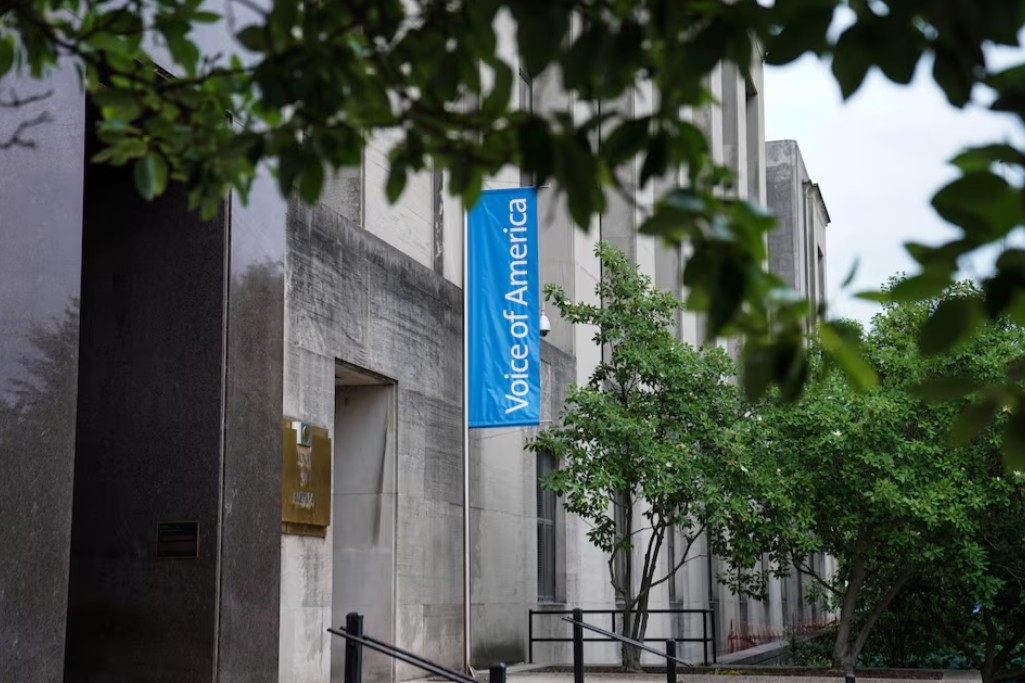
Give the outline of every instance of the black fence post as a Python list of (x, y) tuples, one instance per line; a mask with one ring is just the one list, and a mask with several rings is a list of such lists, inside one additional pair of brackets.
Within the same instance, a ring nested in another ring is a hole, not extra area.
[[(346, 639), (345, 650), (344, 683), (361, 683), (362, 663), (362, 645), (351, 639)], [(359, 637), (363, 637), (363, 616), (355, 612), (351, 612), (346, 615), (345, 632)]]
[[(584, 657), (583, 628), (579, 623), (573, 623), (573, 655), (574, 677), (574, 683), (584, 683), (583, 661)], [(581, 608), (574, 608), (572, 613), (573, 621), (578, 622), (583, 622), (583, 614)]]
[(703, 656), (703, 662), (704, 666), (708, 666), (709, 663), (708, 658), (708, 613), (702, 611), (702, 634)]
[(666, 664), (667, 683), (676, 683), (677, 679), (676, 644), (675, 640), (669, 638), (666, 642), (666, 648), (665, 652), (667, 657)]
[(712, 660), (713, 664), (717, 663), (717, 648), (716, 644), (717, 634), (716, 622), (714, 609), (710, 611), (711, 630)]
[(506, 665), (503, 663), (499, 663), (490, 667), (489, 683), (506, 683)]
[(528, 610), (528, 663), (533, 663), (533, 653), (534, 639), (533, 632), (534, 610)]

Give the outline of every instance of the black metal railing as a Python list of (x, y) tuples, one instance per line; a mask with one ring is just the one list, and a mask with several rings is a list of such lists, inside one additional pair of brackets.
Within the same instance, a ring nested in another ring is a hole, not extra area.
[[(476, 679), (437, 664), (408, 651), (384, 642), (363, 633), (363, 615), (356, 613), (348, 613), (345, 628), (338, 627), (326, 629), (332, 634), (345, 638), (345, 654), (344, 683), (361, 683), (362, 671), (362, 651), (365, 647), (416, 667), (431, 674), (442, 677), (453, 683), (480, 683)], [(503, 662), (489, 667), (489, 683), (506, 683), (506, 667)]]
[[(534, 643), (559, 642), (573, 642), (573, 638), (535, 637), (534, 618), (540, 615), (560, 616), (580, 614), (585, 615), (594, 615), (598, 614), (610, 616), (610, 630), (600, 630), (607, 634), (611, 633), (614, 637), (584, 638), (582, 642), (611, 642), (624, 638), (614, 633), (616, 629), (616, 616), (623, 613), (623, 609), (593, 609), (587, 610), (576, 609), (572, 610), (528, 610), (528, 663), (534, 663)], [(647, 611), (648, 614), (665, 614), (678, 615), (700, 614), (702, 618), (702, 637), (679, 637), (670, 639), (675, 643), (701, 643), (703, 648), (703, 663), (709, 665), (709, 650), (711, 650), (712, 663), (717, 662), (717, 654), (715, 638), (716, 629), (714, 609), (652, 609)], [(644, 638), (644, 642), (663, 642), (667, 640), (663, 638)]]
[(665, 659), (665, 683), (676, 683), (676, 665), (680, 664), (690, 669), (691, 665), (682, 659), (676, 658), (676, 641), (670, 638), (665, 641), (665, 652), (660, 652), (653, 647), (649, 647), (640, 641), (608, 631), (584, 622), (583, 617), (583, 610), (574, 609), (572, 617), (564, 615), (563, 620), (568, 621), (573, 625), (573, 683), (583, 683), (583, 629), (602, 634), (606, 640), (615, 640), (657, 655)]

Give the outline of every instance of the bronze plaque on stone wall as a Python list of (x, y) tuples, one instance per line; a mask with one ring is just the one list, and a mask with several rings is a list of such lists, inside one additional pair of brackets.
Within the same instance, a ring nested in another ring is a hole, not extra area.
[(325, 536), (330, 520), (331, 488), (331, 463), (332, 455), (331, 442), (326, 429), (298, 421), (285, 419), (282, 424), (282, 532), (291, 534)]

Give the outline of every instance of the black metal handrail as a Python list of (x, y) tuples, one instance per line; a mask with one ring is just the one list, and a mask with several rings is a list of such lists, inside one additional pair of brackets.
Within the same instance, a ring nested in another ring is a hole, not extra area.
[(583, 622), (583, 610), (575, 608), (572, 612), (572, 618), (563, 616), (563, 621), (571, 622), (573, 630), (573, 655), (574, 683), (584, 683), (584, 641), (583, 632), (585, 628), (605, 635), (607, 641), (618, 641), (644, 650), (664, 658), (666, 662), (666, 677), (667, 683), (677, 683), (677, 664), (682, 664), (690, 669), (690, 664), (681, 660), (676, 657), (676, 640), (668, 638), (665, 642), (665, 652), (661, 652), (638, 641)]
[[(667, 652), (660, 651), (634, 639), (615, 633), (570, 617), (562, 617), (563, 621), (583, 627), (606, 636), (608, 638), (602, 639), (602, 643), (611, 640), (615, 640), (659, 656), (669, 660), (673, 660), (677, 663), (689, 668), (693, 668), (693, 665)], [(675, 651), (675, 641), (672, 639), (666, 639), (666, 643), (672, 643)]]
[[(453, 683), (480, 683), (476, 679), (442, 666), (408, 651), (377, 639), (363, 633), (363, 615), (356, 613), (349, 613), (346, 617), (346, 627), (327, 628), (330, 633), (345, 638), (345, 660), (344, 683), (361, 683), (362, 671), (362, 648), (366, 647), (421, 669), (431, 674), (444, 678)], [(489, 667), (489, 683), (506, 683), (506, 667), (503, 662)]]
[[(672, 608), (668, 609), (648, 609), (647, 614), (700, 614), (702, 618), (702, 638), (672, 638), (677, 643), (701, 643), (703, 647), (703, 660), (705, 665), (709, 665), (708, 652), (711, 644), (712, 663), (717, 662), (715, 611), (710, 609), (687, 609)], [(534, 643), (555, 642), (572, 642), (573, 638), (534, 637), (534, 617), (540, 615), (559, 616), (576, 614), (578, 610), (565, 609), (559, 610), (532, 610), (528, 611), (528, 662), (533, 663)], [(611, 632), (615, 630), (615, 617), (623, 613), (623, 609), (579, 609), (580, 615), (593, 614), (609, 615), (611, 619)], [(584, 638), (584, 642), (613, 642), (608, 638)], [(664, 642), (664, 638), (645, 638), (644, 642)]]

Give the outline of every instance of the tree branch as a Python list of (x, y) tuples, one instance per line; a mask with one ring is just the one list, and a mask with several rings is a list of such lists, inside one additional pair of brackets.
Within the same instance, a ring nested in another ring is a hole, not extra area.
[(688, 540), (682, 554), (679, 562), (663, 577), (658, 580), (653, 582), (650, 587), (653, 588), (667, 581), (673, 577), (685, 563), (688, 558), (690, 550), (697, 538), (702, 533), (705, 528), (703, 523), (699, 528), (697, 533), (691, 536), (688, 536)]
[(811, 578), (822, 587), (834, 595), (840, 595), (840, 591), (822, 578), (822, 577), (809, 566), (804, 566), (804, 557), (800, 560), (795, 560), (793, 564), (799, 572)]
[(867, 615), (854, 644), (854, 654), (860, 653), (875, 623), (883, 613), (903, 586), (910, 580), (915, 573), (913, 569), (905, 569), (891, 585), (886, 592)]
[(36, 141), (23, 137), (29, 130), (47, 123), (51, 123), (54, 120), (48, 111), (44, 111), (35, 116), (20, 122), (12, 134), (5, 139), (0, 139), (0, 151), (8, 150), (14, 148), (34, 149), (36, 146)]
[(44, 92), (24, 97), (20, 97), (14, 88), (8, 88), (9, 99), (5, 99), (0, 95), (0, 108), (17, 108), (29, 105), (47, 99), (53, 95), (53, 89)]

